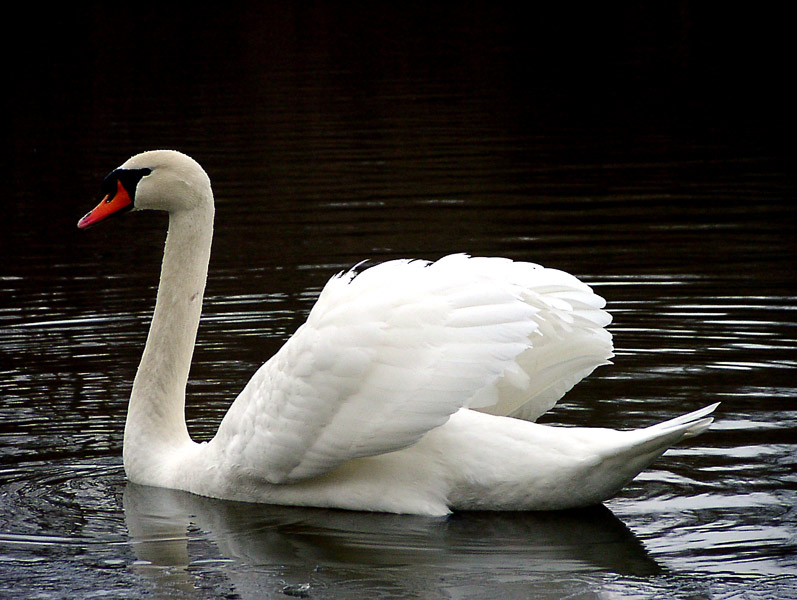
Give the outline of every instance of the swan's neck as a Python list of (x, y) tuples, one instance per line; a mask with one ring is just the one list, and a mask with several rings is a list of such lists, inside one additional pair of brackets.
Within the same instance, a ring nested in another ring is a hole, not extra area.
[(214, 209), (211, 198), (197, 208), (170, 213), (169, 224), (156, 303), (147, 341), (134, 382), (129, 405), (124, 438), (124, 461), (128, 477), (133, 481), (157, 485), (166, 465), (162, 464), (176, 451), (191, 443), (186, 425), (184, 412), (186, 387), (201, 311), (211, 247)]

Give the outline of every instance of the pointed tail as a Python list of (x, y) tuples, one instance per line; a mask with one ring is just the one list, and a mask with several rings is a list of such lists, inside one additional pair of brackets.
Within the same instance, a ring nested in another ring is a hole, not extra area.
[(652, 435), (652, 439), (664, 437), (677, 436), (679, 439), (671, 443), (677, 443), (680, 439), (684, 439), (698, 435), (708, 429), (713, 421), (713, 416), (709, 416), (716, 410), (720, 403), (716, 403), (711, 405), (664, 422), (642, 429), (639, 433), (645, 432)]
[(623, 443), (612, 448), (611, 454), (627, 463), (627, 469), (629, 473), (636, 471), (635, 475), (672, 446), (685, 439), (696, 436), (708, 429), (713, 421), (712, 414), (720, 404), (716, 403), (711, 405), (664, 422), (641, 429), (623, 432), (625, 439)]

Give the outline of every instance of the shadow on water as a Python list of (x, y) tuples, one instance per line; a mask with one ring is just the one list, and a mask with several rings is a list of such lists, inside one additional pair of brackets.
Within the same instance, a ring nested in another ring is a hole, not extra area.
[(425, 589), (460, 586), (473, 581), (498, 586), (519, 578), (529, 581), (560, 573), (608, 572), (636, 576), (654, 575), (663, 572), (632, 532), (604, 505), (577, 511), (546, 513), (463, 513), (444, 518), (434, 518), (249, 504), (211, 499), (177, 491), (127, 484), (124, 493), (125, 518), (140, 572), (145, 573), (164, 591), (203, 587), (201, 580), (221, 576), (240, 594), (244, 589), (262, 593), (283, 588), (286, 593), (348, 597), (364, 581), (376, 596), (381, 592), (410, 596)]

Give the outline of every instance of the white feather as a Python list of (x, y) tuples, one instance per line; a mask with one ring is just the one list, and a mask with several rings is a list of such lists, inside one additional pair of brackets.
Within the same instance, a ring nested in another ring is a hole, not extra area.
[[(499, 274), (512, 263), (496, 259), (499, 275), (494, 275), (490, 261), (456, 255), (431, 264), (420, 261), (394, 261), (373, 267), (354, 277), (350, 272), (329, 281), (303, 327), (257, 372), (231, 408), (219, 430), (219, 437), (250, 435), (243, 443), (253, 461), (244, 468), (275, 484), (317, 476), (349, 460), (394, 451), (413, 444), (428, 431), (443, 424), (458, 409), (470, 406), (479, 393), (495, 385), (507, 371), (518, 384), (518, 357), (533, 346), (532, 336), (539, 330), (541, 317), (551, 319), (550, 314), (539, 315), (545, 303), (531, 304), (533, 281), (507, 281)], [(262, 436), (244, 426), (251, 413), (257, 413), (274, 435)], [(285, 419), (302, 420), (302, 428), (286, 426)], [(526, 375), (522, 391), (530, 390), (530, 378)], [(545, 273), (540, 267), (523, 274)]]
[[(602, 501), (611, 495), (672, 444), (706, 429), (715, 406), (636, 432), (542, 426), (532, 422), (582, 378), (612, 357), (612, 341), (603, 299), (568, 273), (508, 259), (450, 255), (435, 262), (395, 260), (365, 270), (340, 273), (327, 283), (303, 326), (257, 371), (227, 412), (214, 439), (203, 445), (190, 440), (184, 418), (185, 392), (209, 260), (214, 208), (209, 179), (198, 164), (177, 152), (157, 151), (135, 156), (122, 166), (141, 178), (135, 190), (128, 190), (136, 207), (168, 210), (170, 218), (158, 296), (150, 332), (131, 394), (124, 440), (125, 471), (132, 481), (236, 500), (439, 515), (454, 509), (525, 510), (568, 508)], [(108, 209), (81, 219), (81, 227), (99, 221)]]

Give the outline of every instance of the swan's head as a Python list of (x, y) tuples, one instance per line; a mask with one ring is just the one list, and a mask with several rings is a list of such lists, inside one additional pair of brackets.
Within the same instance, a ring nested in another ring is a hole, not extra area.
[(170, 212), (194, 209), (213, 202), (209, 178), (200, 165), (187, 155), (171, 150), (156, 150), (142, 153), (132, 157), (106, 177), (101, 188), (102, 201), (78, 222), (78, 227), (83, 229), (102, 221), (111, 216), (124, 213), (131, 210), (148, 209), (163, 210)]

